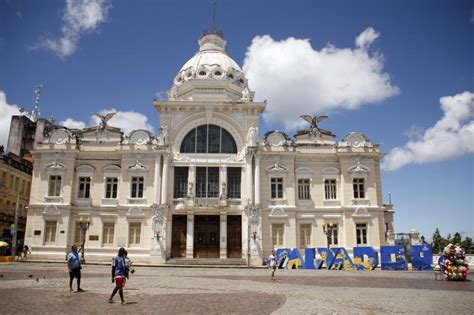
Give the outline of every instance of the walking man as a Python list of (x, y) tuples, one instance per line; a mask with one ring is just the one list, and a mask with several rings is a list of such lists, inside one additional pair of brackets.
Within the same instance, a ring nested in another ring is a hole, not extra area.
[(276, 280), (275, 275), (275, 271), (277, 267), (277, 261), (275, 255), (275, 251), (273, 248), (272, 251), (268, 258), (269, 264), (270, 269), (272, 270), (271, 275), (271, 280), (274, 281)]
[(112, 284), (115, 280), (116, 285), (108, 301), (110, 303), (114, 303), (113, 298), (118, 291), (120, 296), (122, 305), (126, 305), (123, 296), (123, 286), (125, 285), (126, 277), (128, 270), (127, 271), (128, 266), (125, 260), (125, 250), (122, 246), (118, 251), (118, 255), (114, 257), (112, 264)]
[(69, 253), (67, 257), (70, 280), (69, 283), (69, 287), (71, 292), (73, 291), (72, 286), (72, 284), (75, 277), (77, 280), (77, 292), (81, 292), (85, 291), (80, 288), (81, 277), (81, 269), (82, 269), (77, 250), (77, 246), (72, 244), (71, 248), (71, 252)]

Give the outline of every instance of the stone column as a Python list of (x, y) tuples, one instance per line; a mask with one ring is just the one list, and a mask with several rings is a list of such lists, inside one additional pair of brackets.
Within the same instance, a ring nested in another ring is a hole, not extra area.
[(161, 204), (166, 205), (168, 204), (168, 183), (169, 163), (169, 158), (167, 154), (163, 154), (163, 176), (162, 181), (161, 200)]
[(220, 171), (219, 182), (220, 190), (219, 195), (221, 196), (223, 192), (222, 189), (224, 184), (226, 188), (225, 195), (227, 195), (227, 167), (225, 166), (220, 166)]
[(153, 203), (158, 204), (160, 204), (160, 196), (161, 190), (160, 192), (161, 182), (161, 153), (157, 153), (157, 155), (155, 159), (154, 182), (154, 186)]
[(261, 202), (260, 195), (260, 157), (258, 154), (255, 158), (255, 205), (258, 206), (259, 206)]
[(247, 157), (246, 164), (247, 185), (247, 199), (252, 206), (253, 203), (253, 179), (252, 164), (252, 160), (253, 156), (252, 155), (248, 155)]
[(220, 215), (220, 259), (226, 259), (227, 257), (227, 214), (225, 210), (221, 210)]
[(187, 227), (186, 248), (186, 258), (193, 258), (193, 252), (194, 232), (194, 214), (192, 211), (188, 211), (187, 216)]

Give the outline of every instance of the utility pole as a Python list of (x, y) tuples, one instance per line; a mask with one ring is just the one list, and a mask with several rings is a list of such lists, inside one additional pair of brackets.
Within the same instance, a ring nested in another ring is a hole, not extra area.
[(250, 202), (250, 198), (248, 198), (247, 207), (248, 208), (247, 215), (247, 267), (250, 267), (250, 231), (251, 227), (250, 222), (250, 209), (251, 207)]
[(18, 225), (19, 205), (19, 198), (20, 192), (17, 192), (16, 208), (15, 209), (14, 223), (12, 229), (11, 228), (12, 240), (12, 250), (11, 252), (13, 257), (16, 257), (17, 239)]

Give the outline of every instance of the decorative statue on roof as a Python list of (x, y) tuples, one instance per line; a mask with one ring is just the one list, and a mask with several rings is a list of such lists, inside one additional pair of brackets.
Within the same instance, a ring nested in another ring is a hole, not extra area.
[(247, 146), (252, 147), (256, 147), (257, 145), (258, 132), (258, 128), (254, 126), (251, 126), (248, 131), (247, 138)]
[(318, 123), (327, 118), (329, 117), (324, 115), (319, 116), (317, 115), (313, 116), (309, 115), (301, 115), (300, 117), (302, 118), (310, 124), (310, 126), (309, 130), (312, 135), (320, 134), (320, 128), (318, 127)]
[(107, 127), (107, 123), (116, 113), (117, 112), (113, 112), (109, 113), (105, 114), (107, 115), (102, 115), (98, 113), (94, 113), (93, 116), (95, 116), (99, 117), (101, 121), (98, 126), (98, 130), (101, 131), (105, 130)]
[(158, 145), (162, 145), (163, 146), (168, 144), (168, 127), (166, 126), (162, 126), (161, 128), (160, 126), (160, 131), (158, 137)]
[(250, 101), (250, 91), (248, 87), (247, 87), (243, 90), (242, 95), (242, 100), (246, 101)]

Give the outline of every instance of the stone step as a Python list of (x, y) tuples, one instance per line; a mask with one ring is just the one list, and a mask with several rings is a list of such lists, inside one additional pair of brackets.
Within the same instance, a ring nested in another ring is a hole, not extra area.
[(216, 266), (223, 265), (230, 266), (228, 265), (239, 266), (246, 266), (246, 260), (241, 258), (229, 258), (225, 259), (213, 258), (172, 258), (167, 261), (167, 265), (199, 265)]

